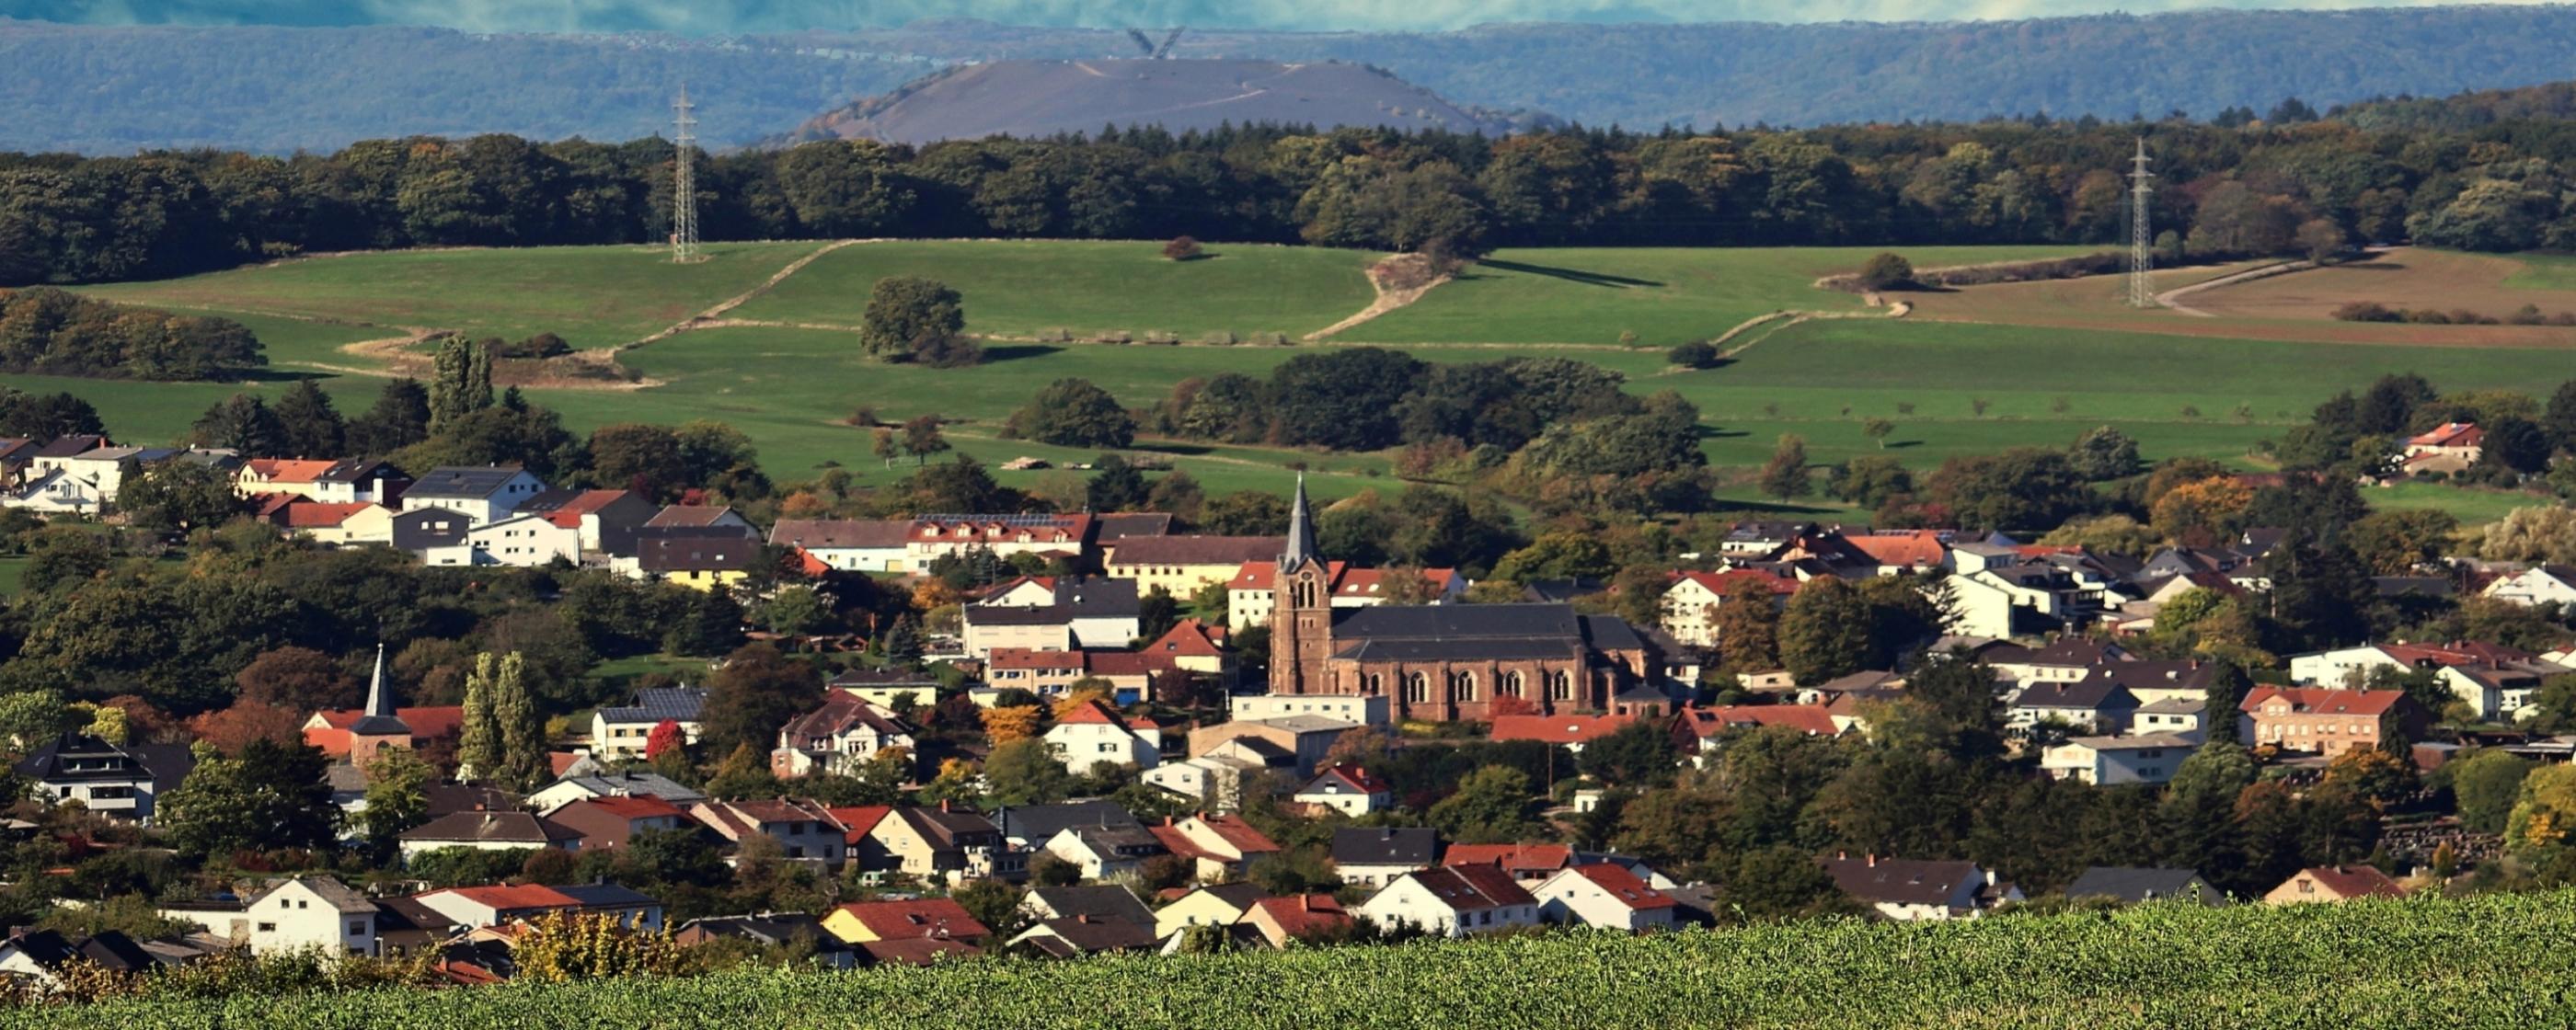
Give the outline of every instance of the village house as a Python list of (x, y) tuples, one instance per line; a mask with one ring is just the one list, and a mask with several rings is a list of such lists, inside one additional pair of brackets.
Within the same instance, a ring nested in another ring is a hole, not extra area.
[(547, 849), (578, 850), (584, 834), (529, 812), (485, 810), (449, 813), (397, 835), (400, 856), (407, 863), (422, 853), (449, 848), (497, 851)]
[(1186, 599), (1208, 585), (1230, 581), (1246, 563), (1272, 558), (1281, 552), (1281, 540), (1276, 537), (1246, 536), (1165, 536), (1135, 538), (1102, 544), (1103, 567), (1110, 578), (1133, 581), (1141, 597), (1158, 589), (1172, 597)]
[(351, 546), (369, 543), (392, 544), (395, 513), (390, 507), (368, 502), (318, 502), (282, 494), (273, 495), (254, 512), (253, 518), (278, 529), (285, 535), (299, 537), (330, 546)]
[(514, 514), (495, 521), (467, 529), (464, 535), (464, 546), (470, 551), (469, 564), (533, 568), (558, 563), (570, 564), (579, 561), (583, 553), (578, 525), (564, 526), (547, 516), (532, 514)]
[(748, 578), (761, 561), (761, 541), (751, 529), (724, 524), (656, 526), (649, 522), (638, 530), (635, 541), (636, 553), (632, 558), (612, 557), (609, 566), (637, 578), (667, 582), (702, 591), (733, 588)]
[(1237, 815), (1198, 813), (1165, 821), (1163, 825), (1146, 827), (1168, 853), (1192, 863), (1193, 875), (1204, 883), (1235, 878), (1243, 875), (1252, 862), (1281, 853), (1283, 848)]
[[(2131, 730), (2138, 735), (2165, 734), (2181, 735), (2196, 741), (2205, 740), (2208, 729), (2209, 712), (2206, 699), (2187, 699), (2175, 698), (2143, 704), (2133, 715)], [(2232, 719), (2234, 713), (2223, 713)]]
[(893, 940), (918, 939), (952, 940), (978, 946), (989, 940), (992, 931), (951, 898), (935, 897), (931, 898), (881, 900), (847, 903), (836, 906), (822, 919), (822, 927), (839, 940), (853, 944)]
[(2113, 867), (2089, 867), (2062, 892), (2069, 898), (2107, 897), (2126, 904), (2138, 904), (2154, 901), (2185, 900), (2208, 906), (2228, 905), (2227, 897), (2208, 884), (2192, 869)]
[(639, 769), (628, 769), (615, 772), (589, 773), (563, 776), (527, 796), (526, 803), (541, 811), (582, 798), (651, 795), (684, 807), (706, 799), (704, 794), (652, 771)]
[(1332, 809), (1353, 818), (1394, 807), (1393, 785), (1357, 765), (1333, 765), (1321, 769), (1291, 796), (1296, 803)]
[(580, 834), (578, 849), (586, 851), (623, 846), (640, 832), (688, 829), (697, 825), (686, 810), (671, 802), (651, 795), (589, 797), (569, 802), (544, 811), (541, 818)]
[(1119, 920), (1077, 916), (1037, 922), (1010, 939), (1006, 946), (1018, 953), (1050, 958), (1067, 959), (1124, 952), (1140, 952), (1152, 949), (1158, 942), (1150, 926), (1140, 926)]
[(1155, 914), (1127, 887), (1112, 884), (1039, 888), (1026, 892), (1016, 910), (1032, 921), (1082, 920), (1126, 923), (1150, 934), (1157, 923)]
[(1380, 927), (1412, 926), (1432, 935), (1453, 938), (1538, 925), (1539, 900), (1503, 870), (1489, 866), (1474, 865), (1405, 872), (1361, 904), (1359, 912)]
[(1358, 726), (1390, 726), (1388, 699), (1381, 695), (1313, 695), (1237, 694), (1228, 699), (1230, 719), (1235, 722), (1257, 722), (1296, 716), (1312, 716)]
[(795, 717), (779, 730), (778, 742), (770, 757), (771, 773), (781, 779), (797, 779), (815, 774), (852, 776), (860, 767), (888, 749), (901, 749), (907, 756), (917, 748), (913, 727), (892, 712), (847, 692), (831, 691), (818, 709)]
[(684, 948), (694, 948), (726, 940), (743, 940), (761, 948), (794, 947), (810, 951), (810, 961), (828, 969), (846, 971), (860, 967), (864, 953), (824, 929), (824, 922), (806, 913), (764, 913), (753, 915), (704, 917), (686, 922), (673, 934), (673, 942)]
[(1305, 893), (1291, 896), (1258, 899), (1241, 918), (1238, 925), (1249, 927), (1273, 948), (1286, 948), (1295, 943), (1326, 939), (1347, 931), (1355, 921), (1332, 894)]
[(1531, 893), (1541, 902), (1540, 917), (1550, 923), (1574, 923), (1599, 928), (1640, 932), (1673, 927), (1677, 902), (1621, 866), (1609, 862), (1570, 867), (1546, 879)]
[(1026, 577), (961, 608), (964, 647), (968, 657), (983, 659), (999, 648), (1020, 648), (1032, 650), (1125, 649), (1141, 635), (1139, 596), (1132, 581), (1077, 576), (1071, 577)]
[(553, 912), (610, 918), (619, 926), (642, 931), (659, 931), (663, 926), (663, 907), (656, 899), (613, 883), (546, 886), (537, 885), (456, 887), (416, 894), (411, 900), (466, 928), (491, 928), (519, 921), (534, 921)]
[(1075, 866), (1085, 880), (1099, 880), (1139, 871), (1147, 860), (1167, 855), (1171, 852), (1155, 833), (1140, 825), (1068, 826), (1040, 844), (1039, 850)]
[(939, 700), (940, 683), (934, 678), (904, 669), (850, 669), (842, 672), (826, 683), (826, 690), (846, 693), (886, 709), (899, 711), (909, 708), (930, 708)]
[(1094, 699), (1060, 716), (1042, 737), (1050, 751), (1069, 772), (1080, 776), (1101, 762), (1140, 770), (1152, 768), (1160, 762), (1161, 734), (1159, 726), (1149, 717), (1126, 717)]
[(2456, 474), (2477, 465), (2483, 453), (2483, 430), (2473, 423), (2451, 422), (2409, 438), (2404, 444), (2399, 455), (2401, 470), (2408, 475), (2420, 475), (2431, 472)]
[(2042, 753), (2041, 770), (2054, 778), (2107, 786), (2126, 784), (2161, 784), (2169, 781), (2184, 760), (2198, 747), (2198, 739), (2170, 733), (2129, 736), (2078, 736), (2046, 748)]
[(112, 818), (149, 824), (154, 821), (159, 799), (179, 786), (194, 765), (194, 755), (184, 746), (152, 744), (117, 745), (84, 733), (64, 732), (44, 741), (11, 768), (31, 784), (36, 798), (54, 806), (77, 801), (88, 811)]
[(1344, 827), (1335, 829), (1328, 854), (1338, 874), (1346, 884), (1362, 887), (1382, 886), (1411, 871), (1436, 867), (1439, 863), (1440, 847), (1437, 831), (1431, 828)]
[(475, 524), (468, 515), (453, 509), (432, 506), (407, 509), (391, 517), (391, 547), (411, 554), (424, 565), (436, 567), (456, 567), (474, 565), (474, 554), (466, 535)]
[(1195, 926), (1231, 927), (1240, 922), (1265, 895), (1260, 888), (1248, 883), (1209, 884), (1188, 889), (1156, 911), (1155, 936), (1166, 940)]
[(516, 514), (542, 517), (555, 527), (572, 533), (577, 558), (616, 554), (633, 554), (638, 531), (659, 511), (645, 496), (626, 489), (577, 489), (562, 488), (546, 490), (519, 505)]
[(1838, 855), (1820, 861), (1842, 891), (1883, 918), (1899, 921), (1971, 919), (1982, 915), (2003, 903), (2024, 900), (2021, 890), (1971, 862), (1883, 858), (1872, 855), (1860, 858)]
[(2397, 898), (2405, 896), (2404, 888), (2377, 868), (2365, 865), (2315, 867), (2303, 869), (2264, 895), (2263, 903), (2269, 905), (2348, 901), (2363, 898)]
[(2011, 729), (2026, 732), (2046, 724), (2062, 725), (2079, 734), (2116, 734), (2125, 732), (2140, 702), (2127, 690), (2105, 676), (2072, 682), (2050, 681), (2033, 683), (2016, 692), (2006, 706), (2006, 726)]
[(2576, 607), (2576, 568), (2561, 565), (2543, 564), (2500, 577), (2488, 584), (2481, 594), (2487, 598), (2528, 606), (2556, 604), (2563, 608)]
[(1672, 573), (1672, 582), (1658, 602), (1658, 617), (1661, 628), (1682, 644), (1703, 648), (1721, 646), (1715, 608), (1724, 596), (1749, 596), (1759, 598), (1776, 607), (1785, 606), (1787, 598), (1797, 592), (1797, 581), (1761, 570), (1736, 569), (1712, 572), (1689, 570)]
[(394, 505), (412, 483), (412, 478), (394, 466), (378, 460), (353, 458), (330, 460), (252, 459), (243, 462), (235, 475), (235, 488), (242, 496), (287, 495), (318, 503)]
[(707, 800), (696, 803), (690, 811), (692, 817), (738, 847), (758, 835), (776, 839), (785, 858), (836, 867), (844, 862), (846, 851), (846, 830), (820, 803), (800, 798), (782, 798), (771, 800)]
[(899, 873), (919, 880), (942, 881), (963, 878), (992, 878), (1014, 880), (1025, 877), (1028, 852), (1012, 848), (994, 823), (979, 813), (942, 804), (938, 806), (897, 806), (873, 823), (861, 838), (848, 842), (866, 870)]
[(331, 876), (302, 876), (269, 880), (259, 891), (239, 900), (161, 904), (157, 912), (162, 918), (201, 925), (217, 936), (256, 955), (282, 954), (310, 948), (334, 956), (373, 956), (379, 954), (377, 939), (378, 904), (365, 895)]
[(1286, 762), (1269, 761), (1264, 764), (1284, 769), (1291, 778), (1308, 776), (1321, 766), (1334, 745), (1348, 732), (1358, 728), (1356, 724), (1322, 716), (1301, 715), (1247, 720), (1242, 718), (1190, 730), (1185, 744), (1192, 755), (1211, 755), (1230, 742), (1258, 742), (1255, 752), (1270, 758), (1285, 756)]
[(1726, 735), (1777, 726), (1812, 736), (1836, 737), (1844, 731), (1824, 705), (1778, 705), (1684, 706), (1673, 717), (1673, 736), (1679, 750), (1701, 766), (1721, 749)]
[(461, 517), (467, 528), (489, 524), (510, 517), (523, 503), (548, 489), (542, 481), (524, 469), (513, 466), (435, 468), (422, 475), (401, 493), (401, 512), (408, 513), (440, 508)]
[(1095, 555), (1093, 544), (1096, 516), (1079, 514), (1022, 514), (1000, 515), (949, 514), (924, 515), (909, 522), (906, 543), (907, 568), (915, 572), (926, 568), (938, 557), (963, 558), (978, 549), (1006, 559), (1025, 553), (1043, 560), (1061, 559), (1079, 567)]
[(831, 520), (779, 519), (773, 526), (768, 537), (769, 544), (797, 551), (825, 570), (873, 573), (902, 573), (919, 571), (908, 563), (907, 544), (913, 525), (910, 520)]
[(2040, 682), (2074, 682), (2090, 676), (2097, 668), (2130, 660), (2130, 654), (2118, 644), (2084, 637), (2059, 637), (2037, 649), (2015, 644), (2003, 644), (1988, 650), (1979, 658), (1998, 673), (1998, 678), (2021, 684)]
[(2333, 756), (2349, 749), (2378, 747), (2389, 735), (2401, 733), (2409, 740), (2419, 736), (2425, 719), (2420, 707), (2403, 691), (2257, 686), (2239, 706), (2249, 726), (2241, 737), (2254, 746), (2274, 746), (2283, 750)]
[(595, 708), (591, 724), (591, 753), (609, 761), (643, 758), (653, 728), (667, 721), (675, 724), (684, 743), (694, 744), (699, 740), (706, 688), (683, 687), (637, 689), (633, 705)]

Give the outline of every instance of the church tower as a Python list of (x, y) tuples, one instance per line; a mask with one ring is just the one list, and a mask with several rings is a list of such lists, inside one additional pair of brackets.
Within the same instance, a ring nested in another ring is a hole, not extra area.
[(363, 767), (369, 763), (383, 747), (410, 749), (413, 745), (413, 730), (398, 717), (394, 698), (386, 681), (384, 649), (380, 641), (375, 661), (365, 712), (350, 728), (350, 763)]
[(1316, 694), (1329, 692), (1325, 666), (1332, 649), (1330, 568), (1316, 547), (1310, 506), (1301, 472), (1297, 484), (1285, 548), (1277, 564), (1274, 588), (1269, 686), (1272, 694)]

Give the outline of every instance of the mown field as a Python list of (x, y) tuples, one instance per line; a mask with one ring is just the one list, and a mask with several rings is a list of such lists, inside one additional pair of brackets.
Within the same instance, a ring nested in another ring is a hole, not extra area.
[[(1910, 294), (1914, 315), (1890, 320), (1812, 281), (1855, 267), (1877, 248), (1504, 250), (1416, 303), (1339, 333), (1331, 344), (1198, 346), (1210, 333), (1313, 332), (1368, 305), (1367, 252), (1211, 244), (1206, 260), (1169, 262), (1152, 242), (868, 241), (832, 250), (727, 315), (734, 324), (682, 333), (626, 352), (625, 363), (663, 384), (646, 390), (537, 390), (580, 431), (615, 422), (721, 418), (751, 433), (773, 475), (792, 480), (837, 464), (873, 481), (898, 477), (870, 454), (870, 434), (845, 423), (862, 406), (889, 420), (934, 413), (951, 418), (955, 446), (995, 465), (1021, 455), (1073, 463), (1094, 453), (998, 439), (1001, 421), (1045, 383), (1070, 375), (1095, 381), (1135, 407), (1153, 404), (1184, 378), (1234, 372), (1257, 375), (1310, 348), (1376, 342), (1437, 362), (1560, 355), (1621, 371), (1638, 393), (1676, 389), (1705, 412), (1708, 456), (1719, 466), (1757, 466), (1784, 432), (1802, 435), (1819, 464), (1882, 451), (1917, 466), (2018, 445), (2060, 446), (2094, 425), (2115, 424), (2139, 439), (2150, 459), (2190, 454), (2243, 462), (2254, 444), (2279, 435), (2332, 392), (2393, 372), (2422, 372), (2443, 389), (2512, 388), (2542, 395), (2576, 374), (2576, 329), (2394, 326), (2125, 310), (2112, 277)], [(759, 285), (822, 244), (718, 244), (709, 263), (673, 267), (649, 249), (608, 247), (365, 254), (92, 289), (103, 297), (231, 313), (266, 340), (274, 367), (249, 384), (143, 384), (13, 376), (10, 385), (80, 393), (128, 440), (174, 440), (209, 405), (238, 390), (274, 390), (294, 376), (313, 375), (352, 413), (368, 405), (382, 382), (345, 345), (429, 327), (516, 337), (545, 328), (586, 347), (624, 344)], [(982, 367), (945, 371), (868, 362), (851, 332), (874, 280), (892, 274), (932, 275), (962, 290), (972, 329), (997, 336)], [(1328, 497), (1388, 483), (1389, 458), (1144, 439), (1137, 449), (1165, 455), (1216, 491), (1275, 488), (1304, 462)], [(2301, 276), (2478, 275), (2547, 308), (2576, 308), (2576, 259), (2425, 254), (2401, 254), (2391, 269), (2306, 273), (2193, 295), (2223, 307), (2234, 290), (2282, 291)], [(1782, 308), (1853, 315), (1746, 333), (1735, 361), (1703, 372), (1669, 368), (1664, 348)], [(2472, 521), (2489, 520), (2519, 499), (2431, 487), (2388, 492), (2389, 504), (2444, 507)], [(1920, 267), (2083, 253), (2082, 247), (1905, 248)], [(1055, 330), (1179, 334), (1186, 346), (1029, 343)], [(2160, 289), (2201, 281), (2240, 265), (2163, 270)], [(2532, 335), (2483, 347), (2436, 335), (2441, 330)], [(1873, 416), (1897, 423), (1883, 449), (1860, 432)], [(1075, 475), (1061, 470), (1004, 474), (1022, 487)], [(1759, 503), (1743, 489), (1727, 489), (1729, 502)]]
[(1847, 922), (1637, 937), (1583, 934), (1458, 943), (1055, 962), (1008, 961), (846, 973), (737, 972), (687, 980), (598, 981), (562, 986), (510, 985), (456, 990), (127, 1002), (0, 1013), (0, 1027), (95, 1028), (587, 1027), (1008, 1028), (1441, 1028), (1497, 1026), (1613, 1028), (1797, 1027), (2139, 1030), (2190, 1027), (2332, 1028), (2562, 1026), (2576, 952), (2561, 945), (2576, 928), (2576, 893), (2284, 907), (2201, 908), (2160, 905), (2115, 912), (1917, 925)]

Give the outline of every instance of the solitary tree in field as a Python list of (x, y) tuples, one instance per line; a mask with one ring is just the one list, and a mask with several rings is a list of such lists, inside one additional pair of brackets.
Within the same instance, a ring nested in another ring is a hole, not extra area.
[(931, 414), (914, 417), (903, 425), (901, 446), (904, 452), (915, 457), (917, 465), (926, 464), (926, 456), (950, 450), (952, 445), (946, 440), (940, 429), (941, 421), (938, 415)]
[(1906, 258), (1891, 252), (1882, 252), (1869, 259), (1862, 268), (1858, 276), (1859, 283), (1866, 289), (1880, 291), (1910, 286), (1914, 284), (1914, 269)]
[(1202, 256), (1204, 252), (1200, 242), (1188, 235), (1181, 235), (1167, 242), (1162, 249), (1162, 255), (1167, 259), (1175, 261), (1189, 261)]
[(1764, 493), (1786, 501), (1795, 497), (1806, 496), (1812, 489), (1803, 438), (1793, 434), (1785, 434), (1780, 437), (1774, 453), (1761, 471), (1760, 484)]
[(1882, 418), (1870, 418), (1863, 424), (1864, 435), (1873, 441), (1880, 449), (1884, 449), (1887, 437), (1892, 434), (1895, 426), (1892, 421)]
[(906, 360), (913, 356), (918, 341), (957, 336), (963, 331), (962, 297), (954, 289), (938, 281), (920, 277), (900, 276), (881, 279), (875, 284), (864, 312), (860, 341), (866, 353), (887, 360)]

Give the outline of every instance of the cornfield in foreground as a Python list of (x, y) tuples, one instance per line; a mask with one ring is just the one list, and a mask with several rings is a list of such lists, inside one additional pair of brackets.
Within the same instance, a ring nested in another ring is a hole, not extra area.
[(2477, 898), (2211, 910), (2156, 906), (2124, 911), (1919, 927), (1851, 922), (1644, 937), (1573, 935), (1387, 947), (1053, 963), (1003, 962), (852, 973), (742, 971), (691, 979), (626, 979), (559, 985), (109, 1003), (0, 1013), (0, 1028), (196, 1028), (616, 1027), (757, 1030), (789, 1027), (1252, 1028), (1667, 1027), (2077, 1027), (2086, 1029), (2223, 1027), (2530, 1027), (2566, 1025), (2576, 962), (2576, 892)]

